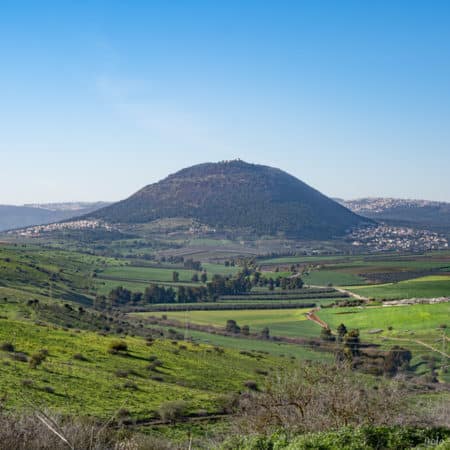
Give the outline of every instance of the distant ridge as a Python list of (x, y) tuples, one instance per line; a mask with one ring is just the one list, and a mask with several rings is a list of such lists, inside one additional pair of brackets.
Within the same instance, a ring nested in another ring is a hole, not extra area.
[(361, 215), (379, 221), (383, 221), (395, 225), (428, 228), (438, 231), (446, 232), (450, 232), (450, 203), (426, 200), (387, 198), (360, 198), (362, 199), (348, 200), (335, 199), (344, 206)]
[(72, 203), (50, 203), (43, 205), (34, 204), (21, 206), (11, 205), (0, 205), (0, 231), (26, 227), (30, 226), (47, 224), (69, 219), (76, 216), (89, 213), (109, 204), (105, 202), (96, 202), (92, 203), (84, 202)]
[(115, 223), (133, 224), (146, 223), (157, 219), (180, 217), (195, 219), (201, 223), (221, 229), (243, 229), (259, 234), (276, 235), (281, 233), (287, 236), (309, 239), (326, 239), (342, 235), (350, 228), (372, 222), (359, 216), (291, 175), (279, 169), (261, 165), (252, 164), (238, 160), (215, 163), (205, 163), (183, 169), (156, 183), (148, 185), (127, 199), (97, 211), (87, 216)]

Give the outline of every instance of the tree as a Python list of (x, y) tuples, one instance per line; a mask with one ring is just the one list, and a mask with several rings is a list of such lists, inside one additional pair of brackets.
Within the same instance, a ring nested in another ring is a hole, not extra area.
[(246, 336), (248, 336), (250, 333), (250, 329), (249, 325), (244, 325), (243, 327), (242, 325), (241, 333)]
[(205, 271), (201, 273), (200, 280), (202, 283), (206, 283), (206, 282), (208, 278), (207, 277), (207, 272)]
[(393, 346), (390, 350), (385, 357), (383, 366), (384, 372), (388, 375), (393, 376), (397, 373), (400, 368), (408, 368), (411, 360), (412, 356), (411, 352), (407, 349), (397, 346)]
[(264, 327), (261, 331), (261, 337), (264, 339), (269, 339), (270, 337), (270, 332), (268, 327)]
[(359, 356), (360, 352), (360, 338), (359, 331), (358, 329), (354, 329), (350, 331), (345, 335), (344, 346), (346, 350), (346, 351), (349, 356)]
[(198, 282), (199, 280), (198, 274), (196, 273), (194, 273), (191, 279), (192, 282)]
[(338, 326), (337, 330), (338, 336), (338, 341), (341, 342), (346, 334), (347, 334), (347, 329), (343, 323), (342, 323)]
[(235, 320), (229, 319), (226, 324), (226, 331), (229, 332), (236, 334), (239, 334), (241, 330), (239, 326), (237, 324)]
[(321, 331), (320, 335), (322, 340), (327, 341), (335, 341), (335, 337), (332, 333), (330, 329), (331, 328), (322, 328)]
[(175, 282), (179, 282), (179, 272), (175, 271), (173, 271), (172, 277), (172, 281)]

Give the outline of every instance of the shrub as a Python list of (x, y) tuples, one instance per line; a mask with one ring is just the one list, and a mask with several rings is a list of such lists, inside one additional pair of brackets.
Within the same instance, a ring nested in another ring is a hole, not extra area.
[(88, 360), (85, 356), (80, 353), (77, 353), (73, 355), (73, 359), (81, 361), (88, 361)]
[(33, 386), (34, 384), (33, 380), (29, 379), (23, 379), (21, 380), (21, 384), (23, 387), (27, 387), (29, 388)]
[(157, 371), (158, 367), (162, 367), (163, 365), (162, 361), (156, 359), (148, 366), (148, 370), (155, 371)]
[(239, 422), (244, 432), (267, 434), (281, 428), (290, 433), (300, 433), (334, 429), (344, 426), (381, 425), (393, 424), (397, 420), (408, 424), (407, 420), (416, 420), (406, 403), (407, 396), (401, 385), (396, 383), (386, 383), (374, 389), (367, 385), (364, 379), (354, 373), (348, 365), (330, 365), (323, 363), (311, 362), (292, 369), (279, 372), (268, 378), (265, 387), (259, 392), (247, 392), (241, 396)]
[(14, 352), (15, 349), (13, 344), (10, 342), (4, 342), (0, 344), (0, 350), (8, 352)]
[(257, 383), (254, 381), (252, 380), (248, 380), (244, 382), (244, 386), (248, 389), (250, 390), (257, 391), (258, 389)]
[(122, 370), (120, 369), (115, 371), (115, 376), (120, 378), (124, 378), (128, 377), (129, 373), (127, 370)]
[(43, 354), (40, 350), (39, 352), (32, 354), (30, 358), (29, 363), (30, 368), (35, 369), (42, 364), (45, 360), (47, 356), (48, 353), (48, 351), (46, 355), (45, 351)]
[(55, 389), (52, 386), (48, 385), (42, 388), (44, 392), (46, 392), (50, 394), (54, 394), (55, 393)]
[(165, 381), (164, 380), (163, 377), (156, 375), (155, 376), (151, 376), (150, 379), (154, 381), (161, 382)]
[(138, 390), (138, 388), (137, 384), (131, 381), (126, 381), (123, 386), (124, 388), (134, 390)]
[(188, 405), (186, 401), (180, 400), (170, 401), (162, 404), (158, 409), (158, 413), (160, 417), (163, 421), (169, 422), (173, 422), (183, 417), (186, 413)]
[(15, 360), (16, 361), (23, 362), (27, 362), (28, 360), (28, 359), (27, 355), (21, 352), (15, 352), (10, 355), (11, 359)]
[(113, 341), (109, 344), (108, 351), (111, 354), (117, 354), (120, 352), (126, 352), (128, 351), (128, 347), (126, 342), (117, 340), (115, 341)]

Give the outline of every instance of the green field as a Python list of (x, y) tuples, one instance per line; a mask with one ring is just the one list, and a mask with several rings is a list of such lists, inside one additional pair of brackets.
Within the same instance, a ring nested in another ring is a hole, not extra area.
[(421, 277), (415, 279), (403, 281), (396, 283), (391, 283), (367, 286), (348, 286), (349, 290), (366, 297), (378, 299), (393, 299), (416, 298), (429, 298), (446, 296), (450, 296), (450, 276), (438, 275), (433, 276)]
[[(220, 327), (225, 327), (227, 320), (232, 319), (236, 321), (240, 326), (245, 325), (250, 325), (250, 331), (259, 331), (266, 326), (270, 328), (270, 333), (274, 336), (302, 337), (309, 336), (317, 337), (320, 331), (319, 327), (306, 319), (306, 314), (311, 308), (298, 308), (296, 309), (270, 310), (239, 310), (235, 311), (231, 310), (223, 311), (191, 311), (186, 314), (185, 312), (169, 312), (165, 313), (169, 319), (174, 319), (184, 322), (185, 320), (202, 325), (210, 325)], [(150, 314), (155, 316), (155, 313)]]
[(189, 282), (196, 271), (184, 269), (170, 269), (146, 267), (122, 266), (120, 267), (109, 267), (99, 273), (99, 277), (115, 278), (119, 280), (130, 281), (136, 281), (145, 282), (150, 284), (153, 281), (169, 282), (173, 281), (173, 272), (175, 271), (179, 273), (179, 280), (182, 281)]
[[(294, 357), (303, 360), (310, 360), (331, 361), (333, 357), (332, 353), (314, 351), (307, 346), (298, 344), (293, 344), (279, 343), (254, 339), (241, 338), (237, 338), (193, 330), (188, 330), (186, 335), (195, 341), (213, 345), (217, 345), (228, 348), (247, 351), (264, 352), (279, 356)], [(181, 328), (177, 329), (182, 333), (187, 331)]]
[(364, 283), (365, 279), (357, 274), (344, 272), (335, 270), (315, 270), (302, 277), (306, 285), (320, 285), (318, 286), (336, 285), (336, 286), (360, 284)]

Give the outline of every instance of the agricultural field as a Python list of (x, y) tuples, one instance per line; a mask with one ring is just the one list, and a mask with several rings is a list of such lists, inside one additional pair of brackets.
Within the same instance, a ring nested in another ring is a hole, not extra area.
[(450, 275), (433, 275), (392, 283), (363, 286), (347, 286), (348, 290), (369, 298), (380, 299), (396, 299), (419, 298), (430, 298), (450, 296)]
[[(316, 314), (334, 330), (343, 322), (348, 329), (359, 329), (362, 340), (376, 343), (384, 347), (389, 347), (393, 345), (401, 345), (411, 350), (417, 364), (423, 364), (421, 357), (433, 356), (442, 362), (442, 358), (444, 354), (450, 355), (450, 340), (448, 328), (450, 324), (450, 303), (441, 303), (437, 304), (423, 304), (400, 306), (376, 306), (352, 308), (328, 308), (319, 310)], [(449, 373), (444, 378), (450, 382)]]
[(325, 286), (329, 285), (342, 286), (357, 285), (361, 284), (365, 282), (364, 278), (358, 274), (335, 270), (313, 270), (302, 277), (306, 285), (312, 285)]
[[(198, 311), (178, 312), (170, 312), (164, 313), (168, 319), (178, 320), (183, 323), (188, 322), (204, 325), (209, 325), (222, 328), (225, 327), (227, 320), (234, 320), (241, 326), (246, 325), (250, 325), (250, 331), (261, 331), (265, 326), (269, 328), (271, 335), (275, 336), (298, 337), (317, 337), (320, 332), (320, 328), (314, 323), (307, 320), (306, 313), (312, 308), (297, 308), (295, 309), (269, 310), (237, 310), (215, 311)], [(157, 313), (150, 313), (154, 315)]]
[(280, 342), (265, 341), (254, 339), (238, 338), (209, 333), (195, 330), (179, 328), (175, 328), (176, 330), (197, 342), (243, 351), (258, 352), (265, 354), (270, 354), (281, 357), (297, 358), (299, 360), (324, 361), (332, 361), (333, 357), (331, 353), (315, 351), (307, 345), (291, 344)]

